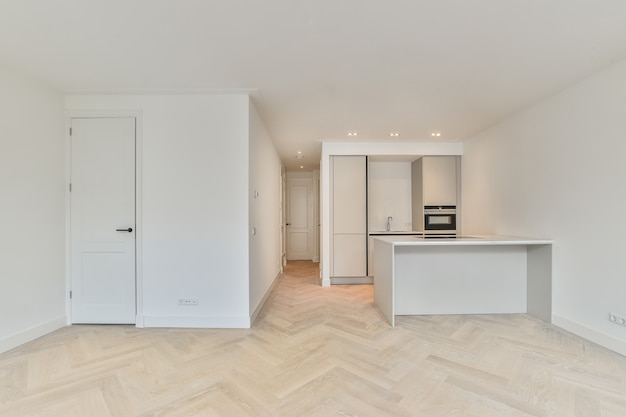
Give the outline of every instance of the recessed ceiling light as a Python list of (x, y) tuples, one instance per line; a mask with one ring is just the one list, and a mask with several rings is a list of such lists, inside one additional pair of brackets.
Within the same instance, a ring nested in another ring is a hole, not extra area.
[(431, 136), (434, 137), (440, 137), (441, 135), (441, 133), (439, 132), (435, 132), (431, 133)]
[(399, 133), (397, 132), (391, 132), (389, 135), (389, 136), (394, 137), (398, 137), (399, 135)]
[(299, 167), (302, 169), (305, 167), (302, 165)]
[(348, 134), (346, 135), (351, 136), (358, 136), (358, 133), (356, 132), (348, 132)]

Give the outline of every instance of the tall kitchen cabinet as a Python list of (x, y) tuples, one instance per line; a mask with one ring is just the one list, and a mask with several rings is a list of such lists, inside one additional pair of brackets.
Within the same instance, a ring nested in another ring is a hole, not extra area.
[(331, 235), (330, 266), (331, 283), (357, 283), (359, 278), (367, 277), (367, 156), (330, 156), (330, 163), (330, 230)]
[[(412, 194), (412, 223), (415, 230), (424, 230), (424, 206), (440, 206), (444, 205), (453, 206), (457, 206), (457, 214), (459, 213), (460, 175), (460, 157), (456, 156), (424, 156), (412, 162), (411, 170)], [(457, 228), (460, 216), (457, 216)]]

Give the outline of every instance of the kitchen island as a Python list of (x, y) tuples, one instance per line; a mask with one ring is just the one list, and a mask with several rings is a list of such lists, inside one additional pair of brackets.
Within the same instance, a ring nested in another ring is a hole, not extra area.
[(462, 236), (452, 239), (425, 238), (421, 236), (377, 236), (375, 240), (374, 254), (375, 258), (374, 279), (375, 302), (393, 327), (396, 315), (467, 314), (526, 313), (551, 323), (552, 306), (551, 299), (552, 240), (496, 236)]

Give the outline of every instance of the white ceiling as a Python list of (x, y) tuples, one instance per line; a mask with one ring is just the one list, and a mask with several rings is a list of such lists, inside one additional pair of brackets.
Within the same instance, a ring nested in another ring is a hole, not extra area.
[[(84, 91), (251, 91), (288, 170), (297, 170), (303, 161), (306, 170), (318, 167), (322, 139), (369, 140), (432, 140), (431, 131), (441, 131), (440, 140), (461, 140), (626, 56), (626, 0), (75, 0), (0, 0), (0, 61), (67, 92)], [(295, 160), (296, 151), (303, 151), (304, 161)], [(360, 133), (356, 139), (345, 136), (352, 130)], [(397, 139), (388, 137), (392, 131), (401, 133)]]

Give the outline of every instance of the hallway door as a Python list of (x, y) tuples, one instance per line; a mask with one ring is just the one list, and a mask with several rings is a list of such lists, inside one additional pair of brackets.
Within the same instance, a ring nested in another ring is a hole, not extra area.
[(135, 323), (136, 316), (135, 241), (135, 118), (72, 118), (71, 123), (71, 190), (70, 194), (71, 284), (71, 314), (73, 323)]
[(287, 235), (287, 260), (310, 260), (314, 257), (313, 205), (312, 199), (313, 185), (311, 178), (287, 178), (287, 221), (286, 225)]

